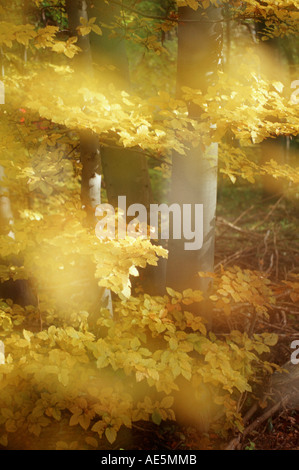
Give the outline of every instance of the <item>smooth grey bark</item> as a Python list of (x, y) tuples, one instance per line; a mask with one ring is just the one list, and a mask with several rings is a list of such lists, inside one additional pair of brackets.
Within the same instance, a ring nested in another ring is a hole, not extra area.
[[(150, 204), (154, 203), (146, 156), (138, 149), (127, 149), (115, 146), (101, 146), (101, 160), (108, 200), (113, 206), (117, 208), (118, 196), (127, 196), (127, 206), (137, 203), (144, 205), (149, 215)], [(105, 85), (113, 84), (118, 89), (129, 91), (131, 87), (128, 61), (127, 57), (125, 40), (120, 36), (112, 37), (109, 29), (104, 28), (102, 37), (91, 32), (90, 37), (92, 55), (96, 74), (97, 67), (101, 67), (100, 76)], [(100, 0), (96, 0), (93, 5), (90, 14), (106, 25), (112, 24), (116, 16), (121, 14), (121, 7), (106, 3)], [(160, 293), (164, 285), (159, 268), (148, 266), (141, 273), (143, 289), (152, 294)], [(115, 70), (109, 70), (108, 66), (113, 66)], [(162, 264), (163, 260), (158, 262)]]
[[(100, 150), (98, 136), (89, 130), (85, 131), (80, 131), (80, 156), (82, 165), (81, 188), (81, 198), (82, 206), (87, 214), (87, 225), (92, 228), (96, 226), (95, 209), (101, 202), (101, 181), (102, 183)], [(79, 35), (77, 45), (81, 48), (81, 52), (73, 59), (73, 63), (75, 70), (75, 79), (80, 87), (85, 80), (92, 79), (94, 75), (89, 35), (83, 36)], [(95, 324), (99, 308), (104, 307), (109, 308), (112, 315), (113, 311), (110, 291), (102, 287), (99, 287), (94, 277), (91, 277), (88, 295), (92, 299), (93, 305), (89, 320), (91, 325)], [(66, 0), (66, 10), (68, 15), (69, 25), (71, 35), (78, 35), (77, 27), (80, 26), (80, 18), (88, 19), (87, 2), (84, 0)], [(94, 266), (90, 267), (91, 274), (94, 274)]]
[[(0, 299), (11, 299), (15, 303), (22, 306), (33, 305), (37, 305), (37, 300), (32, 287), (30, 280), (24, 280), (20, 279), (15, 281), (11, 279), (4, 282), (0, 282)], [(14, 219), (11, 204), (9, 192), (3, 185), (5, 178), (5, 173), (4, 168), (0, 165), (0, 235), (6, 235), (14, 239), (15, 235), (13, 229)], [(7, 259), (0, 259), (0, 263), (6, 265), (12, 263), (19, 266), (21, 262), (17, 255)], [(2, 49), (0, 49), (0, 56), (1, 60), (0, 71), (0, 79), (4, 78), (5, 72)], [(3, 86), (3, 103), (1, 100), (1, 86), (2, 82), (0, 81), (0, 105), (5, 104), (5, 94), (4, 83)]]
[[(0, 165), (0, 234), (9, 234), (13, 237), (13, 232), (11, 231), (11, 227), (13, 223), (13, 215), (8, 191), (4, 189), (1, 185), (5, 177), (4, 168)], [(0, 105), (5, 105), (5, 89), (4, 84), (1, 80), (4, 78), (5, 72), (2, 47), (0, 53), (1, 64), (0, 73)]]
[[(167, 286), (180, 291), (187, 288), (199, 289), (207, 293), (211, 281), (199, 278), (198, 271), (213, 271), (214, 264), (215, 223), (217, 191), (217, 143), (209, 149), (204, 149), (200, 146), (187, 151), (187, 156), (173, 155), (173, 166), (170, 199), (170, 203), (178, 203), (183, 210), (183, 204), (203, 204), (203, 246), (200, 250), (192, 251), (185, 251), (186, 238), (175, 241), (172, 237), (169, 241), (169, 256), (167, 268)], [(178, 46), (177, 95), (180, 96), (182, 86), (186, 86), (206, 92), (208, 86), (213, 84), (214, 76), (220, 60), (222, 41), (222, 27), (219, 22), (209, 23), (203, 18), (201, 9), (195, 11), (188, 7), (181, 7), (179, 11)], [(212, 6), (207, 11), (209, 20), (217, 20), (220, 16), (220, 9)], [(189, 103), (189, 116), (197, 120), (200, 110), (197, 106)], [(192, 221), (193, 228), (195, 220), (193, 212)], [(206, 158), (209, 153), (210, 158)]]
[[(101, 170), (100, 155), (98, 137), (91, 131), (87, 130), (85, 131), (80, 131), (80, 146), (82, 169), (81, 192), (81, 197), (82, 205), (87, 213), (88, 219), (88, 223), (91, 227), (95, 222), (94, 211), (96, 206), (101, 203)], [(79, 35), (77, 44), (82, 50), (73, 60), (75, 71), (76, 80), (79, 86), (86, 80), (94, 76), (89, 35), (83, 36)], [(66, 0), (66, 10), (68, 15), (69, 27), (71, 35), (78, 35), (77, 27), (80, 26), (80, 19), (81, 17), (88, 21), (87, 1), (83, 0)]]
[(13, 215), (10, 201), (8, 192), (1, 186), (1, 182), (3, 182), (4, 176), (4, 170), (2, 166), (0, 166), (0, 234), (8, 234), (13, 237), (12, 227), (13, 223)]
[[(152, 199), (151, 185), (148, 170), (146, 157), (142, 152), (115, 146), (101, 146), (101, 158), (103, 171), (109, 203), (116, 207), (118, 196), (126, 196), (128, 205), (135, 203), (143, 204), (148, 209)], [(103, 35), (101, 36), (91, 33), (90, 38), (92, 55), (95, 67), (95, 74), (97, 67), (101, 67), (100, 76), (104, 84), (108, 86), (112, 84), (117, 88), (124, 90), (130, 90), (130, 81), (129, 66), (127, 58), (125, 42), (121, 37), (110, 37), (110, 31), (103, 27)], [(121, 10), (118, 6), (108, 5), (101, 1), (96, 0), (90, 13), (106, 25), (113, 23), (115, 16), (120, 14)], [(116, 69), (112, 71), (107, 68), (112, 65)]]
[[(291, 78), (285, 76), (286, 67), (284, 66), (283, 61), (287, 59), (282, 44), (281, 38), (271, 37), (266, 41), (262, 41), (261, 38), (264, 34), (264, 30), (266, 27), (266, 21), (255, 22), (255, 29), (257, 38), (259, 41), (256, 45), (256, 51), (260, 58), (260, 72), (267, 77), (268, 80), (273, 81), (280, 81), (284, 82)], [(284, 136), (277, 136), (277, 137), (265, 140), (260, 144), (261, 152), (261, 163), (264, 164), (268, 162), (272, 159), (281, 164), (286, 163), (288, 150), (287, 146), (288, 142), (287, 138)], [(269, 175), (263, 175), (261, 179), (264, 193), (267, 195), (272, 194), (280, 194), (283, 190), (284, 185), (282, 181)]]
[(74, 61), (76, 68), (77, 73), (84, 75), (93, 74), (92, 65), (92, 58), (91, 54), (90, 45), (89, 35), (82, 36), (78, 34), (77, 27), (81, 25), (80, 20), (81, 17), (88, 21), (87, 0), (66, 0), (66, 11), (68, 16), (69, 28), (70, 32), (72, 36), (78, 36), (78, 40), (76, 44), (82, 49), (82, 52), (75, 56)]

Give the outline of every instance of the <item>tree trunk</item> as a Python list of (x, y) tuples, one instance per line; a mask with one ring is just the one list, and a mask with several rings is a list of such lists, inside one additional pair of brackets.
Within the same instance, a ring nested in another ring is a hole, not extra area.
[[(11, 230), (11, 226), (13, 223), (13, 216), (8, 191), (1, 187), (1, 183), (5, 176), (4, 172), (4, 168), (0, 165), (0, 234), (6, 234), (10, 233), (12, 234)], [(4, 84), (1, 80), (4, 78), (5, 72), (3, 54), (2, 47), (0, 50), (0, 57), (1, 61), (0, 65), (0, 105), (5, 105), (5, 89)]]
[(0, 235), (7, 234), (13, 235), (12, 231), (13, 217), (9, 195), (4, 188), (1, 187), (1, 183), (4, 178), (4, 170), (2, 166), (0, 166)]
[(66, 0), (66, 11), (68, 16), (69, 28), (70, 32), (72, 36), (78, 36), (77, 45), (83, 50), (78, 54), (77, 54), (73, 60), (73, 65), (74, 63), (76, 68), (76, 72), (80, 75), (86, 75), (93, 74), (92, 62), (92, 58), (90, 44), (89, 35), (81, 36), (83, 35), (78, 35), (77, 27), (80, 26), (80, 18), (83, 18), (88, 21), (87, 0)]
[[(271, 38), (263, 42), (261, 38), (264, 34), (264, 30), (266, 27), (266, 21), (262, 21), (255, 23), (255, 27), (257, 38), (260, 40), (256, 47), (260, 60), (260, 72), (270, 81), (287, 81), (287, 77), (285, 75), (286, 68), (283, 63), (283, 57), (284, 53), (280, 38)], [(286, 163), (287, 149), (287, 138), (284, 136), (279, 136), (274, 139), (267, 139), (260, 144), (261, 152), (261, 163), (264, 164), (272, 159), (275, 160), (278, 164), (282, 164)], [(279, 194), (283, 192), (284, 184), (281, 179), (276, 179), (269, 175), (263, 175), (262, 180), (263, 190), (266, 195)]]
[[(81, 194), (82, 205), (87, 213), (89, 226), (95, 225), (95, 218), (94, 214), (96, 206), (101, 203), (101, 164), (100, 159), (99, 144), (97, 136), (91, 131), (80, 131), (80, 145), (82, 169)], [(89, 35), (83, 36), (79, 35), (78, 46), (83, 50), (72, 60), (75, 67), (76, 80), (81, 83), (88, 78), (92, 78), (94, 74), (93, 69), (92, 58)], [(88, 21), (87, 2), (84, 0), (66, 0), (66, 10), (68, 15), (69, 27), (71, 35), (78, 35), (77, 28), (80, 24), (80, 17)]]
[[(95, 211), (96, 207), (101, 203), (101, 183), (102, 179), (101, 172), (101, 165), (99, 143), (97, 135), (89, 130), (84, 131), (80, 131), (80, 148), (82, 168), (81, 191), (81, 198), (82, 206), (85, 210), (87, 214), (87, 225), (92, 228), (96, 226)], [(83, 36), (79, 35), (77, 44), (82, 50), (73, 60), (73, 64), (75, 68), (75, 75), (78, 85), (88, 79), (93, 78), (94, 73), (93, 69), (92, 56), (89, 38), (89, 35)], [(91, 326), (95, 324), (99, 308), (104, 307), (109, 308), (112, 314), (111, 292), (106, 289), (98, 286), (97, 282), (94, 276), (95, 267), (91, 267), (89, 293), (90, 298), (95, 298), (94, 304), (89, 319)], [(87, 2), (84, 0), (66, 0), (66, 9), (68, 16), (70, 32), (72, 36), (78, 35), (77, 28), (80, 24), (80, 17), (88, 21)]]
[[(101, 151), (101, 159), (103, 172), (107, 193), (108, 200), (116, 209), (119, 196), (126, 196), (127, 206), (138, 203), (144, 205), (149, 215), (150, 205), (153, 201), (153, 197), (146, 156), (139, 150), (102, 146)], [(101, 79), (108, 87), (111, 83), (117, 88), (128, 91), (130, 90), (130, 79), (129, 66), (127, 58), (125, 40), (120, 37), (110, 37), (110, 31), (104, 28), (102, 37), (91, 32), (90, 36), (92, 55), (96, 67), (101, 67)], [(120, 15), (121, 11), (120, 7), (97, 0), (90, 11), (90, 15), (94, 16), (106, 25), (113, 23), (115, 16)], [(160, 269), (149, 266), (142, 273), (142, 283), (145, 290), (151, 294), (160, 293), (162, 284)], [(110, 70), (107, 66), (113, 66), (115, 70)]]
[[(120, 147), (106, 147), (102, 146), (101, 151), (102, 166), (106, 185), (108, 200), (113, 206), (117, 206), (117, 200), (118, 196), (127, 196), (127, 206), (134, 203), (138, 203), (143, 204), (147, 209), (152, 201), (152, 193), (146, 158), (141, 151), (137, 151)], [(120, 38), (111, 38), (109, 30), (104, 29), (102, 37), (91, 32), (91, 45), (92, 55), (96, 66), (107, 68), (107, 71), (100, 70), (101, 78), (107, 85), (112, 84), (118, 88), (130, 90), (129, 67), (126, 54), (125, 41)], [(110, 24), (114, 19), (116, 15), (120, 14), (120, 8), (112, 5), (108, 5), (99, 0), (94, 3), (94, 7), (91, 11), (93, 16), (95, 16), (106, 24)], [(108, 70), (107, 66), (115, 66), (115, 71)]]
[[(183, 213), (183, 204), (191, 204), (194, 210), (194, 204), (203, 204), (203, 244), (201, 249), (187, 251), (184, 244), (188, 241), (184, 235), (180, 240), (169, 239), (169, 257), (167, 269), (167, 285), (179, 291), (190, 287), (208, 292), (210, 281), (199, 279), (198, 271), (213, 271), (214, 263), (215, 220), (216, 212), (217, 182), (217, 165), (218, 149), (217, 144), (213, 144), (210, 148), (206, 149), (200, 146), (187, 152), (187, 156), (173, 155), (173, 165), (170, 202), (179, 204)], [(219, 63), (222, 43), (222, 30), (221, 23), (217, 22), (220, 16), (220, 9), (212, 6), (207, 11), (208, 18), (202, 16), (202, 9), (195, 11), (188, 7), (179, 8), (178, 49), (177, 92), (180, 97), (181, 86), (186, 86), (196, 89), (200, 89), (204, 93), (213, 82), (214, 74)], [(195, 105), (189, 104), (189, 116), (196, 119), (200, 111)], [(195, 227), (195, 215), (193, 209), (191, 219), (193, 231)]]
[[(30, 281), (20, 279), (16, 281), (10, 280), (2, 282), (0, 277), (0, 299), (10, 299), (15, 303), (22, 306), (33, 305), (37, 305), (37, 300), (33, 291)], [(5, 177), (4, 167), (0, 166), (0, 235), (6, 235), (14, 239), (15, 235), (13, 229), (14, 219), (8, 190), (1, 185)], [(12, 264), (19, 265), (22, 263), (17, 256), (14, 256), (9, 259), (0, 260), (0, 266), (3, 262), (3, 265)], [(3, 58), (3, 53), (1, 48), (0, 53), (1, 62), (0, 65), (0, 79), (4, 77), (5, 73)], [(5, 94), (4, 83), (3, 86), (3, 90), (1, 90), (1, 86), (2, 82), (0, 80), (0, 105), (5, 104)], [(1, 97), (1, 91), (3, 91), (3, 95)], [(3, 103), (1, 100), (3, 97)]]

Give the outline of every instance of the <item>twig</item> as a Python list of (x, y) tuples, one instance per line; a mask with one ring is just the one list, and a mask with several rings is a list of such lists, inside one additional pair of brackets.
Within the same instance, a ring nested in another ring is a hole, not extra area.
[(136, 153), (140, 153), (140, 154), (152, 159), (155, 160), (161, 164), (165, 164), (171, 167), (172, 163), (167, 161), (163, 159), (161, 159), (153, 155), (149, 152), (144, 150), (139, 150), (138, 148), (134, 147), (124, 147), (116, 145), (112, 145), (112, 144), (101, 141), (100, 144), (102, 147), (115, 149), (119, 150), (123, 150), (132, 151)]
[[(299, 311), (293, 310), (289, 310), (288, 307), (286, 307), (275, 305), (271, 305), (271, 309), (276, 310), (281, 310), (283, 312), (287, 312), (289, 314), (299, 315)], [(295, 307), (295, 305), (290, 303), (291, 306), (294, 307)]]
[[(176, 17), (162, 16), (153, 15), (146, 13), (124, 4), (123, 3), (116, 0), (110, 0), (110, 3), (113, 4), (117, 5), (128, 11), (132, 11), (131, 12), (143, 17), (150, 19), (154, 19), (154, 20), (166, 22), (167, 21), (174, 23), (197, 22), (210, 24), (223, 22), (228, 20), (226, 19), (222, 18), (217, 20), (208, 20), (196, 19), (198, 20), (188, 19), (180, 20)], [(235, 19), (233, 18), (235, 17), (228, 18), (232, 20)]]
[(275, 272), (276, 276), (276, 280), (278, 280), (279, 268), (279, 255), (277, 247), (276, 238), (276, 231), (274, 230), (273, 236), (274, 248), (276, 259)]
[(237, 408), (237, 412), (240, 413), (246, 401), (247, 397), (247, 392), (243, 392), (240, 396), (239, 400), (238, 401)]
[(239, 257), (241, 257), (241, 255), (253, 249), (251, 248), (253, 247), (248, 247), (248, 246), (243, 249), (238, 250), (236, 253), (227, 257), (226, 258), (215, 265), (215, 270), (221, 266), (222, 265), (224, 265), (230, 262)]
[(226, 450), (234, 450), (238, 449), (240, 444), (241, 440), (249, 434), (261, 424), (264, 422), (288, 402), (292, 395), (293, 394), (288, 394), (290, 395), (287, 395), (277, 403), (252, 422), (248, 427), (244, 429), (243, 433), (240, 433), (237, 437), (233, 438), (225, 449)]
[(255, 402), (249, 410), (248, 410), (243, 419), (244, 424), (246, 424), (255, 413), (258, 409), (258, 404), (256, 403)]
[(233, 222), (234, 225), (242, 219), (240, 218), (242, 218), (256, 206), (252, 205), (251, 206), (241, 213)]
[[(160, 16), (148, 14), (127, 5), (124, 5), (123, 3), (116, 0), (110, 0), (110, 3), (120, 6), (124, 9), (143, 17), (160, 21), (168, 21), (174, 23), (187, 23), (185, 22), (198, 23), (196, 22), (211, 24), (224, 22), (231, 21), (243, 21), (243, 23), (247, 20), (252, 20), (256, 21), (259, 19), (259, 15), (255, 15), (249, 16), (243, 15), (227, 17), (216, 20), (188, 19), (181, 20), (176, 17)], [(277, 20), (277, 17), (274, 15), (268, 15), (269, 19), (273, 18)]]
[(281, 201), (284, 197), (284, 195), (282, 195), (276, 202), (272, 207), (271, 209), (263, 220), (253, 226), (253, 229), (255, 229), (261, 225), (269, 219), (269, 218), (275, 210)]
[[(266, 235), (265, 235), (263, 240), (265, 248), (263, 255), (261, 260), (259, 260), (259, 264), (262, 269), (264, 265), (264, 260), (268, 250), (268, 245), (267, 241), (270, 234), (270, 230), (267, 230)], [(268, 271), (270, 270), (272, 266), (271, 265), (273, 263), (270, 263), (270, 267), (269, 266)]]
[(260, 238), (262, 234), (258, 234), (241, 228), (232, 223), (221, 217), (217, 217), (217, 222), (222, 224), (226, 225), (234, 230), (239, 232), (255, 238)]
[(254, 332), (254, 329), (257, 322), (257, 318), (258, 319), (256, 311), (255, 311), (252, 317), (251, 323), (249, 329), (248, 334), (249, 338), (251, 338)]
[(78, 144), (70, 150), (65, 157), (66, 158), (72, 154), (74, 152), (80, 147), (80, 144)]

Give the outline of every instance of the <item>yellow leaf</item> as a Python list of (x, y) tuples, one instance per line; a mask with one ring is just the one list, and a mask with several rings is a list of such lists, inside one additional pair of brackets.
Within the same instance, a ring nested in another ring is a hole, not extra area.
[(9, 432), (13, 433), (17, 431), (17, 427), (14, 421), (15, 420), (9, 419), (10, 420), (6, 421), (5, 426), (6, 431)]
[(273, 346), (277, 344), (278, 339), (278, 335), (274, 333), (270, 333), (272, 334), (265, 334), (264, 343), (269, 346)]
[(7, 447), (8, 443), (8, 438), (7, 434), (2, 434), (4, 435), (0, 436), (0, 445), (4, 447)]
[(69, 425), (70, 426), (74, 426), (78, 424), (79, 414), (75, 414), (70, 418)]
[(95, 438), (91, 437), (86, 437), (85, 442), (89, 445), (95, 448), (99, 447), (98, 446), (98, 442)]
[(113, 428), (108, 427), (105, 431), (105, 435), (110, 444), (114, 444), (112, 443), (116, 440), (117, 434), (116, 430)]
[(97, 25), (93, 25), (91, 28), (93, 32), (99, 35), (102, 35), (102, 31), (100, 27)]
[(173, 405), (174, 401), (174, 398), (171, 396), (166, 396), (168, 397), (164, 397), (161, 402), (160, 405), (161, 408), (169, 408)]
[(281, 93), (283, 91), (284, 85), (280, 82), (276, 81), (278, 82), (273, 82), (272, 84), (275, 89), (279, 92)]
[(91, 421), (89, 416), (83, 413), (78, 417), (78, 421), (81, 426), (84, 430), (87, 430), (90, 424), (90, 420)]
[(31, 337), (35, 335), (31, 332), (24, 329), (23, 332), (24, 338), (29, 342), (31, 341)]
[(63, 441), (58, 441), (56, 444), (56, 450), (68, 450), (69, 448), (67, 443)]
[(174, 338), (170, 338), (169, 342), (169, 346), (171, 350), (176, 350), (178, 346), (178, 343), (176, 339)]

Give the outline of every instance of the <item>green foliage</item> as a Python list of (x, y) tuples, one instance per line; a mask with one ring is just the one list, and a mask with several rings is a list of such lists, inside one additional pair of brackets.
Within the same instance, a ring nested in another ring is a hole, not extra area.
[[(16, 433), (30, 433), (42, 441), (45, 430), (56, 422), (68, 422), (69, 426), (83, 430), (88, 446), (97, 447), (97, 438), (105, 436), (109, 442), (113, 443), (122, 424), (130, 429), (133, 423), (140, 420), (151, 420), (157, 425), (163, 420), (174, 420), (176, 407), (181, 393), (179, 384), (182, 378), (189, 382), (190, 398), (194, 392), (199, 407), (209, 405), (206, 401), (202, 402), (203, 395), (208, 397), (209, 402), (221, 410), (220, 416), (214, 426), (219, 433), (236, 426), (242, 429), (242, 421), (236, 407), (237, 401), (242, 393), (251, 391), (253, 383), (271, 370), (271, 366), (259, 356), (270, 351), (268, 345), (274, 345), (277, 339), (274, 335), (256, 335), (251, 339), (245, 334), (233, 330), (228, 336), (219, 337), (207, 332), (203, 320), (189, 312), (190, 305), (202, 299), (201, 293), (189, 289), (180, 294), (169, 289), (165, 297), (151, 297), (145, 294), (115, 303), (115, 319), (111, 318), (109, 310), (101, 309), (96, 334), (89, 331), (86, 315), (82, 312), (61, 321), (61, 327), (52, 325), (52, 316), (47, 312), (28, 307), (26, 311), (19, 307), (1, 303), (0, 339), (4, 341), (6, 349), (6, 364), (0, 366), (0, 394), (2, 435), (1, 444), (13, 445)], [(43, 330), (34, 332), (26, 329), (26, 324), (37, 322), (41, 314), (43, 321)]]
[(245, 448), (245, 450), (255, 450), (255, 443), (251, 441), (250, 441), (249, 446), (248, 444)]

